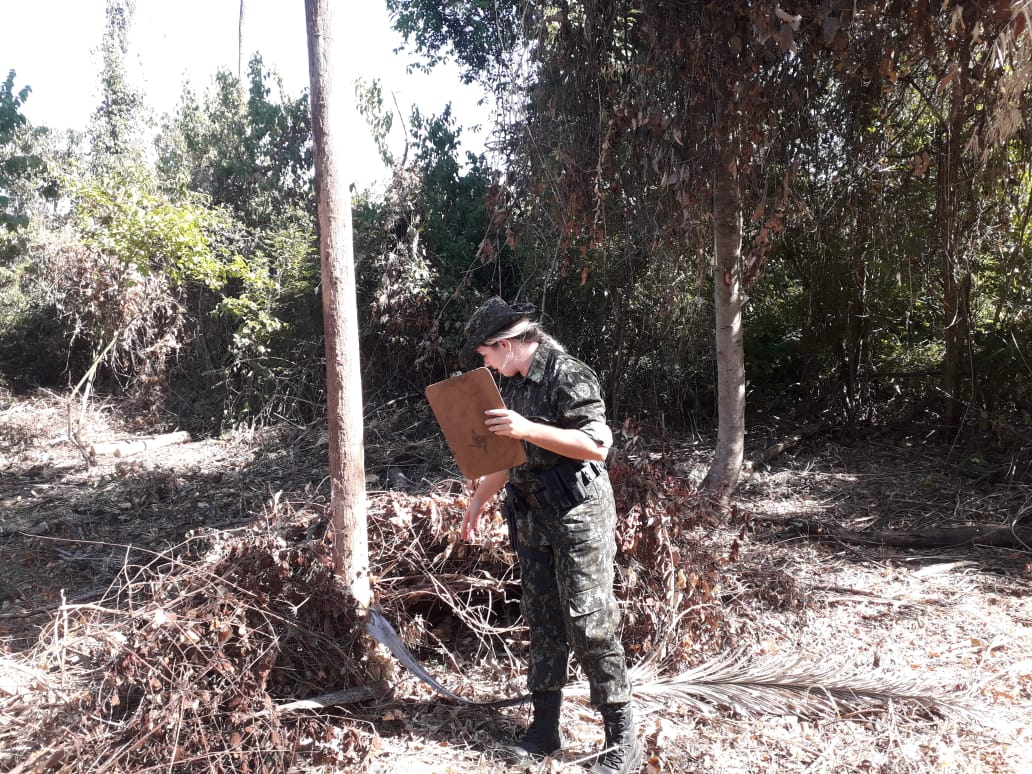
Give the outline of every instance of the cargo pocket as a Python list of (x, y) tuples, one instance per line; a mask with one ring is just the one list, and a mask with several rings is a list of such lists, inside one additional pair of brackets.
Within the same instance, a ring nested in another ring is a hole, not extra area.
[(606, 596), (602, 587), (596, 586), (573, 593), (568, 596), (568, 605), (571, 618), (577, 618), (589, 615), (602, 609), (606, 603)]

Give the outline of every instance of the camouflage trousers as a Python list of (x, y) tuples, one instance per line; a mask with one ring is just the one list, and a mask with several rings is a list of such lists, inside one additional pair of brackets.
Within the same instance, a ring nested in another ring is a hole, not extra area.
[(530, 691), (557, 690), (566, 684), (571, 650), (589, 680), (591, 702), (597, 704), (629, 702), (631, 696), (624, 651), (619, 636), (620, 613), (613, 591), (616, 513), (611, 484), (604, 473), (593, 481), (588, 499), (568, 510), (536, 509), (515, 512), (522, 583), (522, 611), (530, 631), (528, 686)]

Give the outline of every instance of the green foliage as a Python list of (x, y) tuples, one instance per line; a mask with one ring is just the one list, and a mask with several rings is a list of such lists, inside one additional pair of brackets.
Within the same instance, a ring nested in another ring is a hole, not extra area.
[(425, 60), (411, 67), (429, 69), (448, 58), (449, 54), (462, 64), (465, 82), (481, 81), (492, 85), (498, 83), (487, 75), (494, 67), (505, 63), (517, 41), (515, 34), (521, 27), (524, 14), (533, 10), (525, 4), (506, 0), (468, 0), (462, 3), (442, 3), (431, 0), (387, 0), (387, 10), (391, 16), (394, 29), (400, 33), (405, 41), (425, 56)]
[[(1027, 317), (1010, 330), (996, 328), (976, 329), (973, 334), (975, 358), (971, 365), (975, 376), (975, 387), (972, 405), (973, 420), (978, 430), (1002, 446), (1011, 447), (1026, 443), (1032, 432), (1032, 322)], [(1010, 378), (1000, 378), (1004, 373)]]
[[(311, 415), (311, 359), (294, 360), (298, 352), (320, 343), (315, 289), (318, 277), (311, 218), (304, 212), (290, 211), (280, 214), (265, 232), (255, 231), (236, 221), (230, 211), (207, 204), (202, 197), (189, 196), (178, 202), (155, 190), (145, 176), (109, 178), (77, 187), (74, 201), (78, 227), (85, 249), (125, 268), (111, 280), (118, 288), (103, 289), (99, 296), (133, 297), (136, 285), (167, 282), (167, 292), (159, 295), (173, 299), (180, 309), (188, 306), (209, 310), (192, 321), (190, 337), (207, 343), (205, 351), (193, 352), (202, 373), (219, 374), (213, 379), (181, 374), (194, 390), (217, 389), (223, 405), (211, 402), (212, 394), (199, 403), (206, 419), (230, 422), (267, 420), (272, 413), (290, 416)], [(118, 333), (109, 325), (95, 341)], [(79, 297), (79, 308), (91, 306), (85, 297)], [(295, 403), (303, 395), (304, 407)]]
[[(189, 190), (208, 195), (214, 205), (231, 208), (249, 228), (268, 229), (282, 212), (299, 209), (315, 214), (310, 109), (307, 94), (291, 100), (284, 95), (278, 78), (264, 68), (259, 55), (249, 65), (249, 91), (245, 94), (238, 79), (225, 70), (215, 76), (214, 90), (200, 99), (188, 88), (184, 90), (177, 114), (165, 123), (158, 141), (158, 175), (168, 190)], [(279, 90), (276, 98), (272, 99), (273, 85)]]
[[(363, 328), (363, 350), (372, 366), (364, 377), (376, 386), (418, 379), (426, 380), (446, 374), (460, 342), (455, 334), (471, 309), (452, 301), (459, 290), (480, 281), (471, 268), (479, 265), (474, 256), (487, 228), (486, 200), (491, 174), (483, 159), (467, 152), (462, 158), (460, 133), (448, 105), (439, 116), (426, 116), (416, 109), (411, 113), (406, 157), (394, 165), (392, 182), (381, 200), (368, 193), (356, 198), (354, 212), (359, 302), (367, 321)], [(386, 148), (386, 134), (392, 124), (384, 116), (377, 84), (364, 90), (363, 111), (381, 147)], [(419, 371), (398, 368), (402, 364), (413, 364)], [(449, 307), (447, 316), (437, 311)]]
[(176, 202), (156, 192), (150, 174), (140, 168), (124, 167), (101, 178), (67, 178), (63, 183), (72, 213), (72, 233), (61, 238), (52, 237), (39, 245), (35, 278), (62, 324), (70, 379), (76, 379), (104, 352), (99, 383), (122, 389), (144, 402), (159, 405), (161, 394), (167, 387), (176, 360), (195, 329), (184, 305), (198, 289), (207, 293), (217, 291), (232, 279), (233, 256), (226, 243), (233, 226), (223, 214), (194, 201)]
[[(614, 416), (650, 417), (655, 424), (669, 428), (686, 427), (712, 415), (714, 353), (712, 331), (712, 311), (707, 276), (684, 264), (678, 251), (658, 243), (647, 245), (626, 237), (608, 240), (602, 249), (583, 246), (552, 252), (547, 281), (534, 297), (544, 307), (546, 326), (570, 349), (595, 367), (606, 388), (608, 405)], [(532, 255), (546, 254), (548, 246), (540, 243), (526, 250)]]
[(214, 311), (231, 321), (233, 333), (224, 366), (225, 374), (222, 385), (227, 395), (223, 421), (229, 423), (267, 423), (273, 416), (309, 421), (316, 416), (323, 401), (325, 369), (323, 351), (320, 299), (316, 289), (320, 280), (312, 221), (304, 212), (287, 212), (261, 238), (245, 263), (241, 261), (235, 294), (224, 296)]
[(359, 112), (365, 119), (384, 165), (389, 168), (395, 166), (395, 160), (388, 144), (388, 140), (393, 124), (393, 114), (389, 109), (385, 110), (383, 100), (382, 87), (380, 81), (375, 79), (369, 83), (359, 78), (355, 84), (355, 93)]
[[(102, 101), (91, 127), (90, 165), (69, 146), (62, 152), (43, 142), (44, 135), (27, 135), (19, 109), (29, 90), (13, 91), (13, 72), (0, 93), (0, 161), (5, 161), (0, 191), (5, 197), (18, 186), (19, 200), (33, 205), (16, 212), (5, 205), (2, 214), (33, 219), (32, 259), (10, 264), (0, 278), (0, 368), (24, 382), (54, 382), (64, 371), (75, 380), (101, 351), (108, 353), (97, 378), (105, 385), (183, 413), (185, 424), (268, 421), (272, 415), (310, 419), (322, 404), (322, 349), (318, 257), (315, 249), (310, 120), (307, 95), (291, 100), (271, 96), (278, 82), (257, 57), (250, 64), (248, 91), (226, 72), (217, 74), (214, 91), (200, 102), (186, 89), (180, 112), (169, 120), (158, 143), (157, 176), (141, 160), (148, 155), (140, 143), (141, 98), (128, 84), (124, 65), (134, 9), (133, 0), (109, 0), (103, 44)], [(52, 171), (46, 191), (63, 196), (60, 209), (48, 212), (29, 201), (23, 167), (45, 154), (12, 153), (12, 136), (31, 138), (20, 146), (45, 151)]]
[(425, 234), (426, 247), (439, 278), (442, 292), (460, 286), (486, 230), (488, 216), (486, 205), (492, 174), (483, 158), (467, 152), (461, 161), (461, 130), (457, 127), (449, 104), (440, 115), (428, 117), (413, 109), (411, 120), (411, 137), (416, 148), (414, 166), (420, 171), (422, 185), (417, 204), (423, 209), (422, 229)]
[[(488, 263), (463, 277), (465, 289), (543, 301), (557, 334), (607, 373), (615, 405), (668, 415), (711, 390), (714, 361), (704, 318), (710, 284), (697, 270), (709, 262), (714, 103), (734, 93), (737, 165), (746, 201), (741, 280), (751, 288), (745, 314), (749, 405), (788, 408), (854, 421), (875, 420), (900, 404), (925, 405), (932, 394), (967, 402), (970, 417), (980, 405), (1014, 412), (1022, 399), (1006, 388), (1025, 348), (1021, 326), (1029, 301), (1029, 177), (1029, 30), (1019, 11), (952, 2), (899, 14), (897, 5), (871, 0), (849, 8), (818, 1), (791, 9), (804, 21), (793, 26), (774, 3), (696, 3), (532, 4), (495, 39), (478, 0), (440, 6), (421, 0), (391, 0), (393, 24), (432, 64), (447, 55), (496, 93), (512, 95), (513, 121), (500, 129), (510, 168), (502, 191), (488, 194), (488, 238), (476, 254)], [(531, 56), (532, 69), (494, 67), (512, 52)]]
[[(1032, 243), (1028, 81), (1019, 56), (967, 84), (1000, 88), (955, 96), (948, 63), (967, 50), (971, 61), (1008, 42), (992, 35), (1008, 17), (950, 1), (940, 14), (891, 14), (880, 0), (866, 0), (853, 11), (817, 0), (793, 10), (823, 25), (773, 23), (775, 3), (631, 3), (553, 6), (389, 0), (389, 9), (406, 42), (436, 61), (455, 57), (467, 76), (512, 99), (494, 145), (508, 154), (504, 171), (463, 150), (461, 128), (451, 110), (406, 115), (406, 151), (394, 158), (386, 139), (402, 125), (376, 83), (358, 86), (359, 102), (394, 177), (383, 193), (364, 191), (353, 201), (364, 386), (374, 395), (409, 394), (456, 368), (464, 320), (491, 293), (541, 305), (548, 329), (601, 373), (615, 420), (630, 415), (675, 429), (712, 417), (715, 376), (711, 263), (712, 100), (724, 89), (738, 97), (745, 232), (742, 279), (750, 288), (744, 316), (749, 407), (862, 423), (906, 416), (941, 401), (948, 350), (962, 347), (960, 390), (970, 428), (1007, 443), (1028, 435)], [(186, 87), (178, 110), (162, 126), (155, 173), (131, 123), (138, 111), (120, 65), (133, 4), (111, 0), (105, 41), (104, 100), (93, 132), (95, 173), (52, 138), (28, 132), (12, 73), (0, 90), (0, 232), (17, 226), (21, 258), (0, 267), (0, 364), (24, 382), (79, 374), (116, 337), (102, 378), (132, 393), (161, 392), (188, 425), (309, 419), (322, 411), (324, 367), (308, 97), (288, 97), (257, 56), (244, 83), (222, 71), (200, 97)], [(65, 208), (46, 207), (42, 187), (67, 201), (72, 231), (57, 238)], [(964, 334), (946, 343), (953, 320), (964, 320)], [(530, 68), (508, 69), (508, 58), (530, 57)], [(965, 142), (947, 145), (954, 127)]]
[(262, 339), (267, 335), (289, 328), (296, 328), (301, 325), (313, 305), (310, 300), (319, 281), (318, 265), (314, 253), (314, 235), (311, 222), (304, 213), (284, 213), (272, 229), (263, 235), (260, 242), (247, 259), (237, 254), (226, 267), (227, 277), (239, 291), (234, 295), (224, 297), (216, 308), (217, 312), (236, 318), (241, 323), (235, 337), (240, 347), (262, 355), (268, 350)]
[(228, 252), (227, 248), (234, 226), (225, 213), (192, 201), (176, 202), (149, 189), (150, 180), (139, 170), (131, 170), (98, 180), (73, 183), (72, 192), (77, 226), (85, 246), (94, 252), (115, 257), (142, 273), (165, 272), (174, 287), (189, 282), (198, 283), (215, 291), (249, 271), (241, 258)]
[(31, 90), (27, 85), (15, 93), (14, 88), (15, 71), (11, 70), (0, 86), (0, 259), (13, 256), (21, 249), (21, 233), (29, 223), (29, 218), (13, 197), (14, 192), (24, 180), (34, 177), (43, 167), (43, 161), (38, 155), (23, 152), (18, 141), (28, 123), (20, 110)]
[(39, 384), (58, 384), (67, 364), (67, 332), (56, 309), (50, 283), (39, 276), (45, 268), (39, 261), (19, 259), (6, 266), (0, 266), (0, 380), (6, 381), (20, 389)]
[[(488, 239), (475, 252), (484, 264), (469, 274), (468, 287), (474, 300), (492, 292), (540, 303), (556, 336), (596, 366), (607, 386), (613, 411), (656, 412), (678, 424), (706, 404), (712, 391), (712, 323), (704, 317), (711, 305), (698, 296), (710, 289), (708, 278), (700, 281), (696, 261), (706, 255), (694, 243), (705, 231), (709, 171), (704, 146), (707, 94), (664, 79), (663, 61), (677, 62), (682, 71), (694, 71), (682, 47), (699, 31), (682, 35), (681, 50), (661, 61), (655, 42), (641, 34), (637, 12), (626, 2), (597, 7), (525, 5), (511, 31), (527, 33), (515, 46), (504, 34), (492, 42), (462, 35), (463, 23), (471, 27), (481, 9), (474, 1), (440, 11), (418, 0), (400, 4), (410, 16), (398, 13), (395, 25), (421, 53), (442, 54), (450, 50), (469, 74), (488, 81), (487, 88), (510, 97), (511, 121), (499, 130), (510, 169), (487, 198)], [(492, 68), (488, 63), (503, 62), (511, 54), (532, 56), (533, 68)], [(681, 182), (664, 173), (672, 169), (685, 173)]]
[(47, 130), (30, 127), (21, 109), (30, 92), (28, 85), (15, 92), (14, 85), (15, 72), (11, 70), (0, 87), (0, 372), (16, 386), (56, 382), (66, 366), (65, 344), (67, 340), (48, 285), (40, 276), (46, 269), (32, 252), (34, 235), (38, 234), (58, 192), (51, 170), (54, 153), (48, 146), (49, 136)]
[(202, 195), (209, 209), (222, 213), (212, 228), (220, 251), (208, 259), (202, 252), (196, 260), (175, 262), (175, 277), (202, 284), (210, 291), (205, 315), (196, 322), (203, 338), (220, 344), (197, 351), (199, 376), (189, 390), (206, 393), (191, 405), (191, 412), (227, 423), (268, 421), (272, 415), (308, 420), (321, 404), (322, 333), (318, 292), (319, 265), (314, 236), (315, 220), (310, 111), (307, 94), (294, 99), (285, 96), (278, 78), (264, 67), (257, 54), (249, 64), (247, 88), (226, 70), (216, 73), (212, 89), (200, 97), (185, 86), (177, 113), (166, 121), (158, 140), (157, 174), (163, 194), (177, 200)]

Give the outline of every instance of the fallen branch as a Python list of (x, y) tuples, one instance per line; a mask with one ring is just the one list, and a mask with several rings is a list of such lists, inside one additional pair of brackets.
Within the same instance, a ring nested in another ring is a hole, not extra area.
[(795, 447), (803, 440), (816, 435), (824, 429), (826, 425), (822, 422), (807, 424), (797, 433), (776, 444), (766, 448), (755, 455), (752, 459), (745, 462), (743, 471), (747, 476), (758, 466), (771, 461), (781, 454)]
[(149, 450), (190, 441), (190, 434), (186, 431), (179, 431), (140, 440), (119, 441), (100, 443), (94, 443), (89, 446), (89, 452), (91, 457), (110, 454), (116, 457), (123, 457)]
[[(88, 454), (80, 433), (83, 415), (87, 407), (97, 369), (104, 358), (117, 341), (118, 335), (117, 333), (95, 359), (80, 380), (73, 389), (68, 399), (68, 437), (79, 450), (82, 455), (87, 466), (91, 463), (91, 458)], [(73, 404), (79, 389), (83, 390), (78, 419), (73, 418)]]
[(805, 519), (792, 519), (785, 522), (786, 529), (780, 536), (797, 535), (819, 540), (831, 540), (860, 545), (910, 548), (955, 547), (970, 545), (1032, 549), (1032, 525), (1020, 521), (1012, 524), (979, 524), (964, 526), (935, 528), (913, 532), (882, 531), (872, 532), (851, 530), (841, 526), (817, 520)]
[(298, 700), (276, 706), (275, 711), (279, 713), (311, 709), (318, 709), (363, 701), (384, 696), (388, 692), (388, 688), (383, 682), (370, 685), (352, 687), (302, 700)]

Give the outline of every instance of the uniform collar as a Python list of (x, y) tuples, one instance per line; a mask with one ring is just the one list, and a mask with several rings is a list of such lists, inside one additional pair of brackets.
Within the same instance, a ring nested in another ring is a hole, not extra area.
[(535, 382), (540, 382), (544, 376), (549, 353), (553, 350), (546, 343), (540, 342), (532, 359), (526, 375), (523, 379)]

